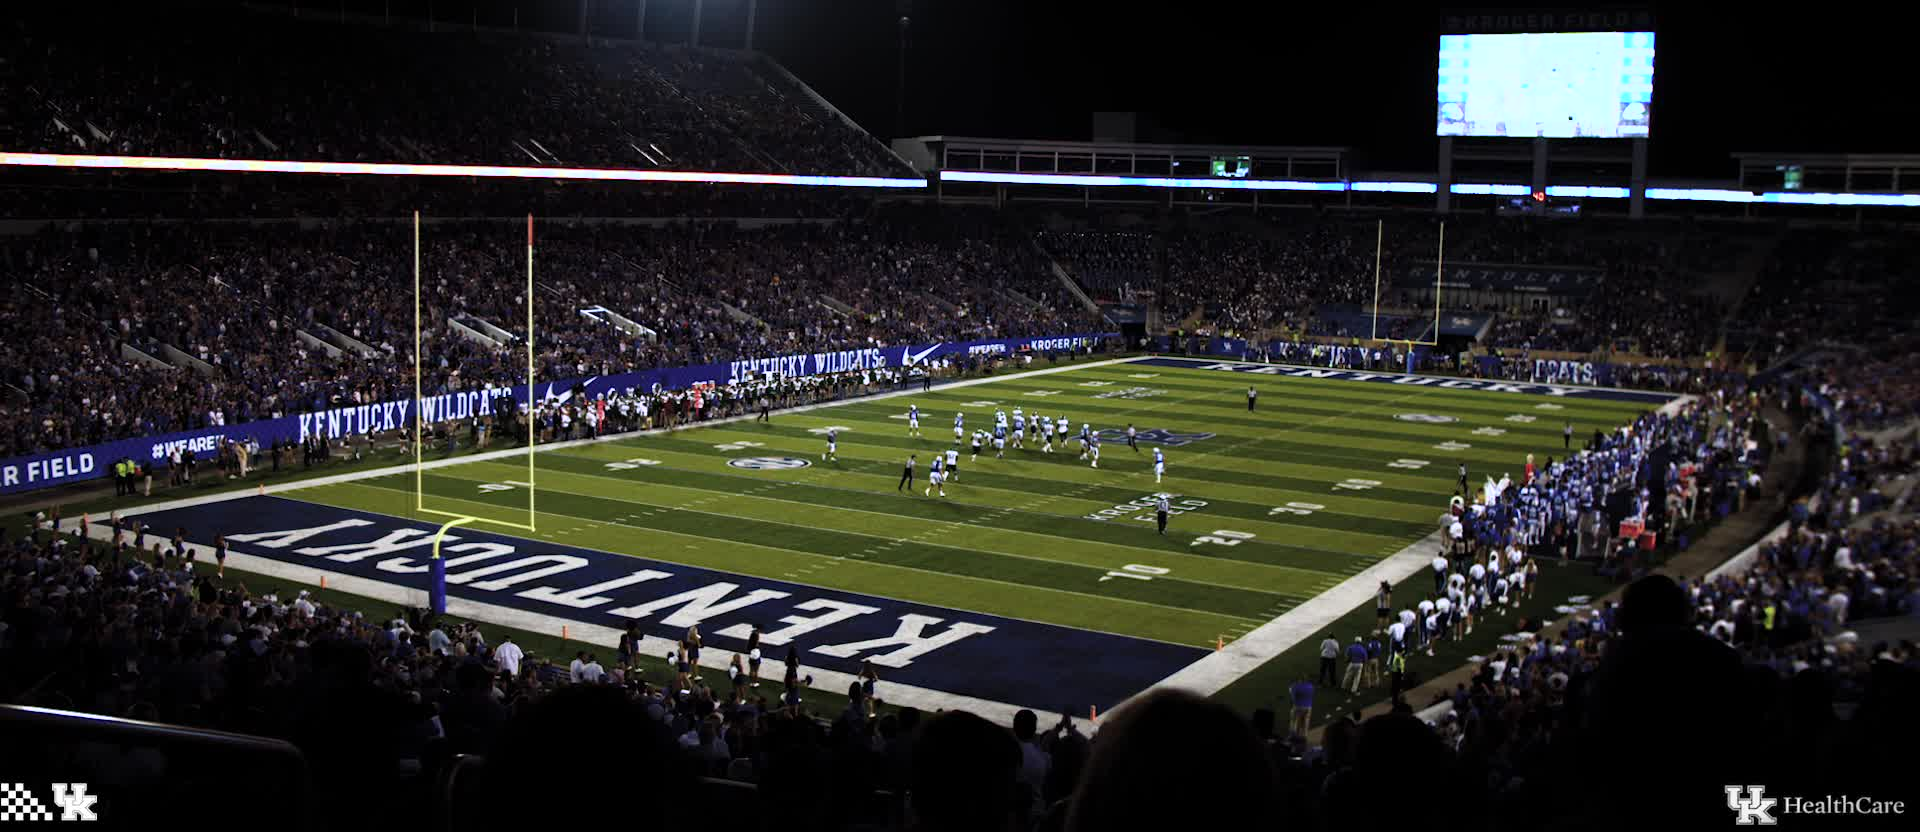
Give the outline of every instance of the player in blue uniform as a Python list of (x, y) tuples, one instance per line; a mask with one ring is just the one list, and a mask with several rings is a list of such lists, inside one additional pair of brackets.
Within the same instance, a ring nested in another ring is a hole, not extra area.
[(1088, 450), (1091, 460), (1090, 468), (1098, 468), (1100, 449), (1099, 441), (1097, 436), (1093, 436), (1089, 438)]
[(1004, 452), (1006, 440), (1007, 427), (1003, 424), (994, 426), (993, 443), (996, 458), (1004, 458)]
[(827, 451), (822, 454), (822, 459), (837, 461), (836, 450), (837, 452), (837, 431), (833, 429), (829, 429), (826, 435), (827, 443)]
[(1090, 424), (1083, 422), (1078, 438), (1081, 450), (1079, 459), (1084, 460), (1088, 458), (1090, 439)]
[(954, 444), (957, 445), (961, 443), (964, 435), (964, 412), (956, 413), (954, 424)]
[(1013, 445), (1016, 449), (1022, 447), (1022, 439), (1026, 431), (1026, 421), (1025, 417), (1020, 410), (1016, 407), (1013, 417), (1013, 425), (1010, 438)]
[(909, 435), (916, 437), (921, 436), (921, 431), (919, 423), (919, 413), (917, 405), (911, 405), (908, 415), (909, 429)]
[(944, 459), (942, 455), (936, 455), (932, 462), (929, 473), (929, 486), (923, 493), (927, 496), (931, 496), (935, 488), (940, 489), (940, 496), (945, 497), (944, 488)]

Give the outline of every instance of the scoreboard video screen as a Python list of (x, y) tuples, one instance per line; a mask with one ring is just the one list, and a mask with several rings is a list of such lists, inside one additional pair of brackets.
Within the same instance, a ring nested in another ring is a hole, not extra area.
[(1575, 32), (1547, 33), (1443, 35), (1440, 43), (1437, 92), (1438, 136), (1581, 138), (1648, 138), (1654, 67), (1654, 32)]

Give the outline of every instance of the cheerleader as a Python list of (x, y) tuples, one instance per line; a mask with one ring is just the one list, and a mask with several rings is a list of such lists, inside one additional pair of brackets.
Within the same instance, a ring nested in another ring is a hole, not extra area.
[(700, 651), (702, 643), (698, 629), (696, 625), (688, 627), (684, 642), (687, 646), (688, 660), (691, 667), (692, 679), (696, 682), (703, 681), (700, 672)]
[(759, 678), (761, 659), (760, 643), (761, 639), (761, 630), (757, 625), (753, 625), (747, 644), (747, 663), (750, 686), (756, 688), (760, 686)]

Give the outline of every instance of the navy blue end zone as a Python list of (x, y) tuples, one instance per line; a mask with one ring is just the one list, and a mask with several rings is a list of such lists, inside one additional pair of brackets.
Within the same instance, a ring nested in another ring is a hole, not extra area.
[[(449, 596), (618, 629), (636, 620), (645, 634), (677, 641), (696, 622), (708, 646), (743, 652), (750, 624), (762, 627), (763, 654), (776, 673), (789, 642), (799, 649), (803, 664), (855, 675), (862, 659), (872, 660), (886, 681), (1042, 710), (1076, 712), (1090, 705), (1108, 709), (1207, 654), (1197, 648), (892, 600), (479, 531), (466, 527), (448, 534), (443, 543)], [(211, 546), (216, 535), (225, 535), (232, 551), (423, 591), (428, 585), (427, 566), (435, 524), (269, 496), (255, 496), (151, 513), (140, 518), (155, 530), (185, 529), (188, 541)]]
[(1483, 379), (1475, 379), (1289, 365), (1239, 362), (1202, 358), (1156, 357), (1134, 360), (1127, 364), (1260, 374), (1414, 386), (1431, 386), (1436, 388), (1515, 393), (1577, 399), (1639, 402), (1655, 405), (1665, 404), (1677, 398), (1679, 394), (1651, 391), (1636, 391), (1606, 388), (1580, 387)]

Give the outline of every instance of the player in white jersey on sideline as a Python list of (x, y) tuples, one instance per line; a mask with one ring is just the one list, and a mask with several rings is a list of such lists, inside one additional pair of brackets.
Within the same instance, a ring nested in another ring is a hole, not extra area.
[(1164, 474), (1165, 466), (1164, 457), (1160, 448), (1156, 447), (1153, 450), (1153, 467), (1156, 479), (1156, 483), (1160, 483)]
[(916, 437), (922, 436), (919, 421), (919, 413), (917, 405), (911, 405), (908, 415), (909, 429), (909, 435)]
[(950, 447), (945, 453), (945, 459), (944, 480), (950, 480), (957, 481), (959, 455), (959, 451)]

